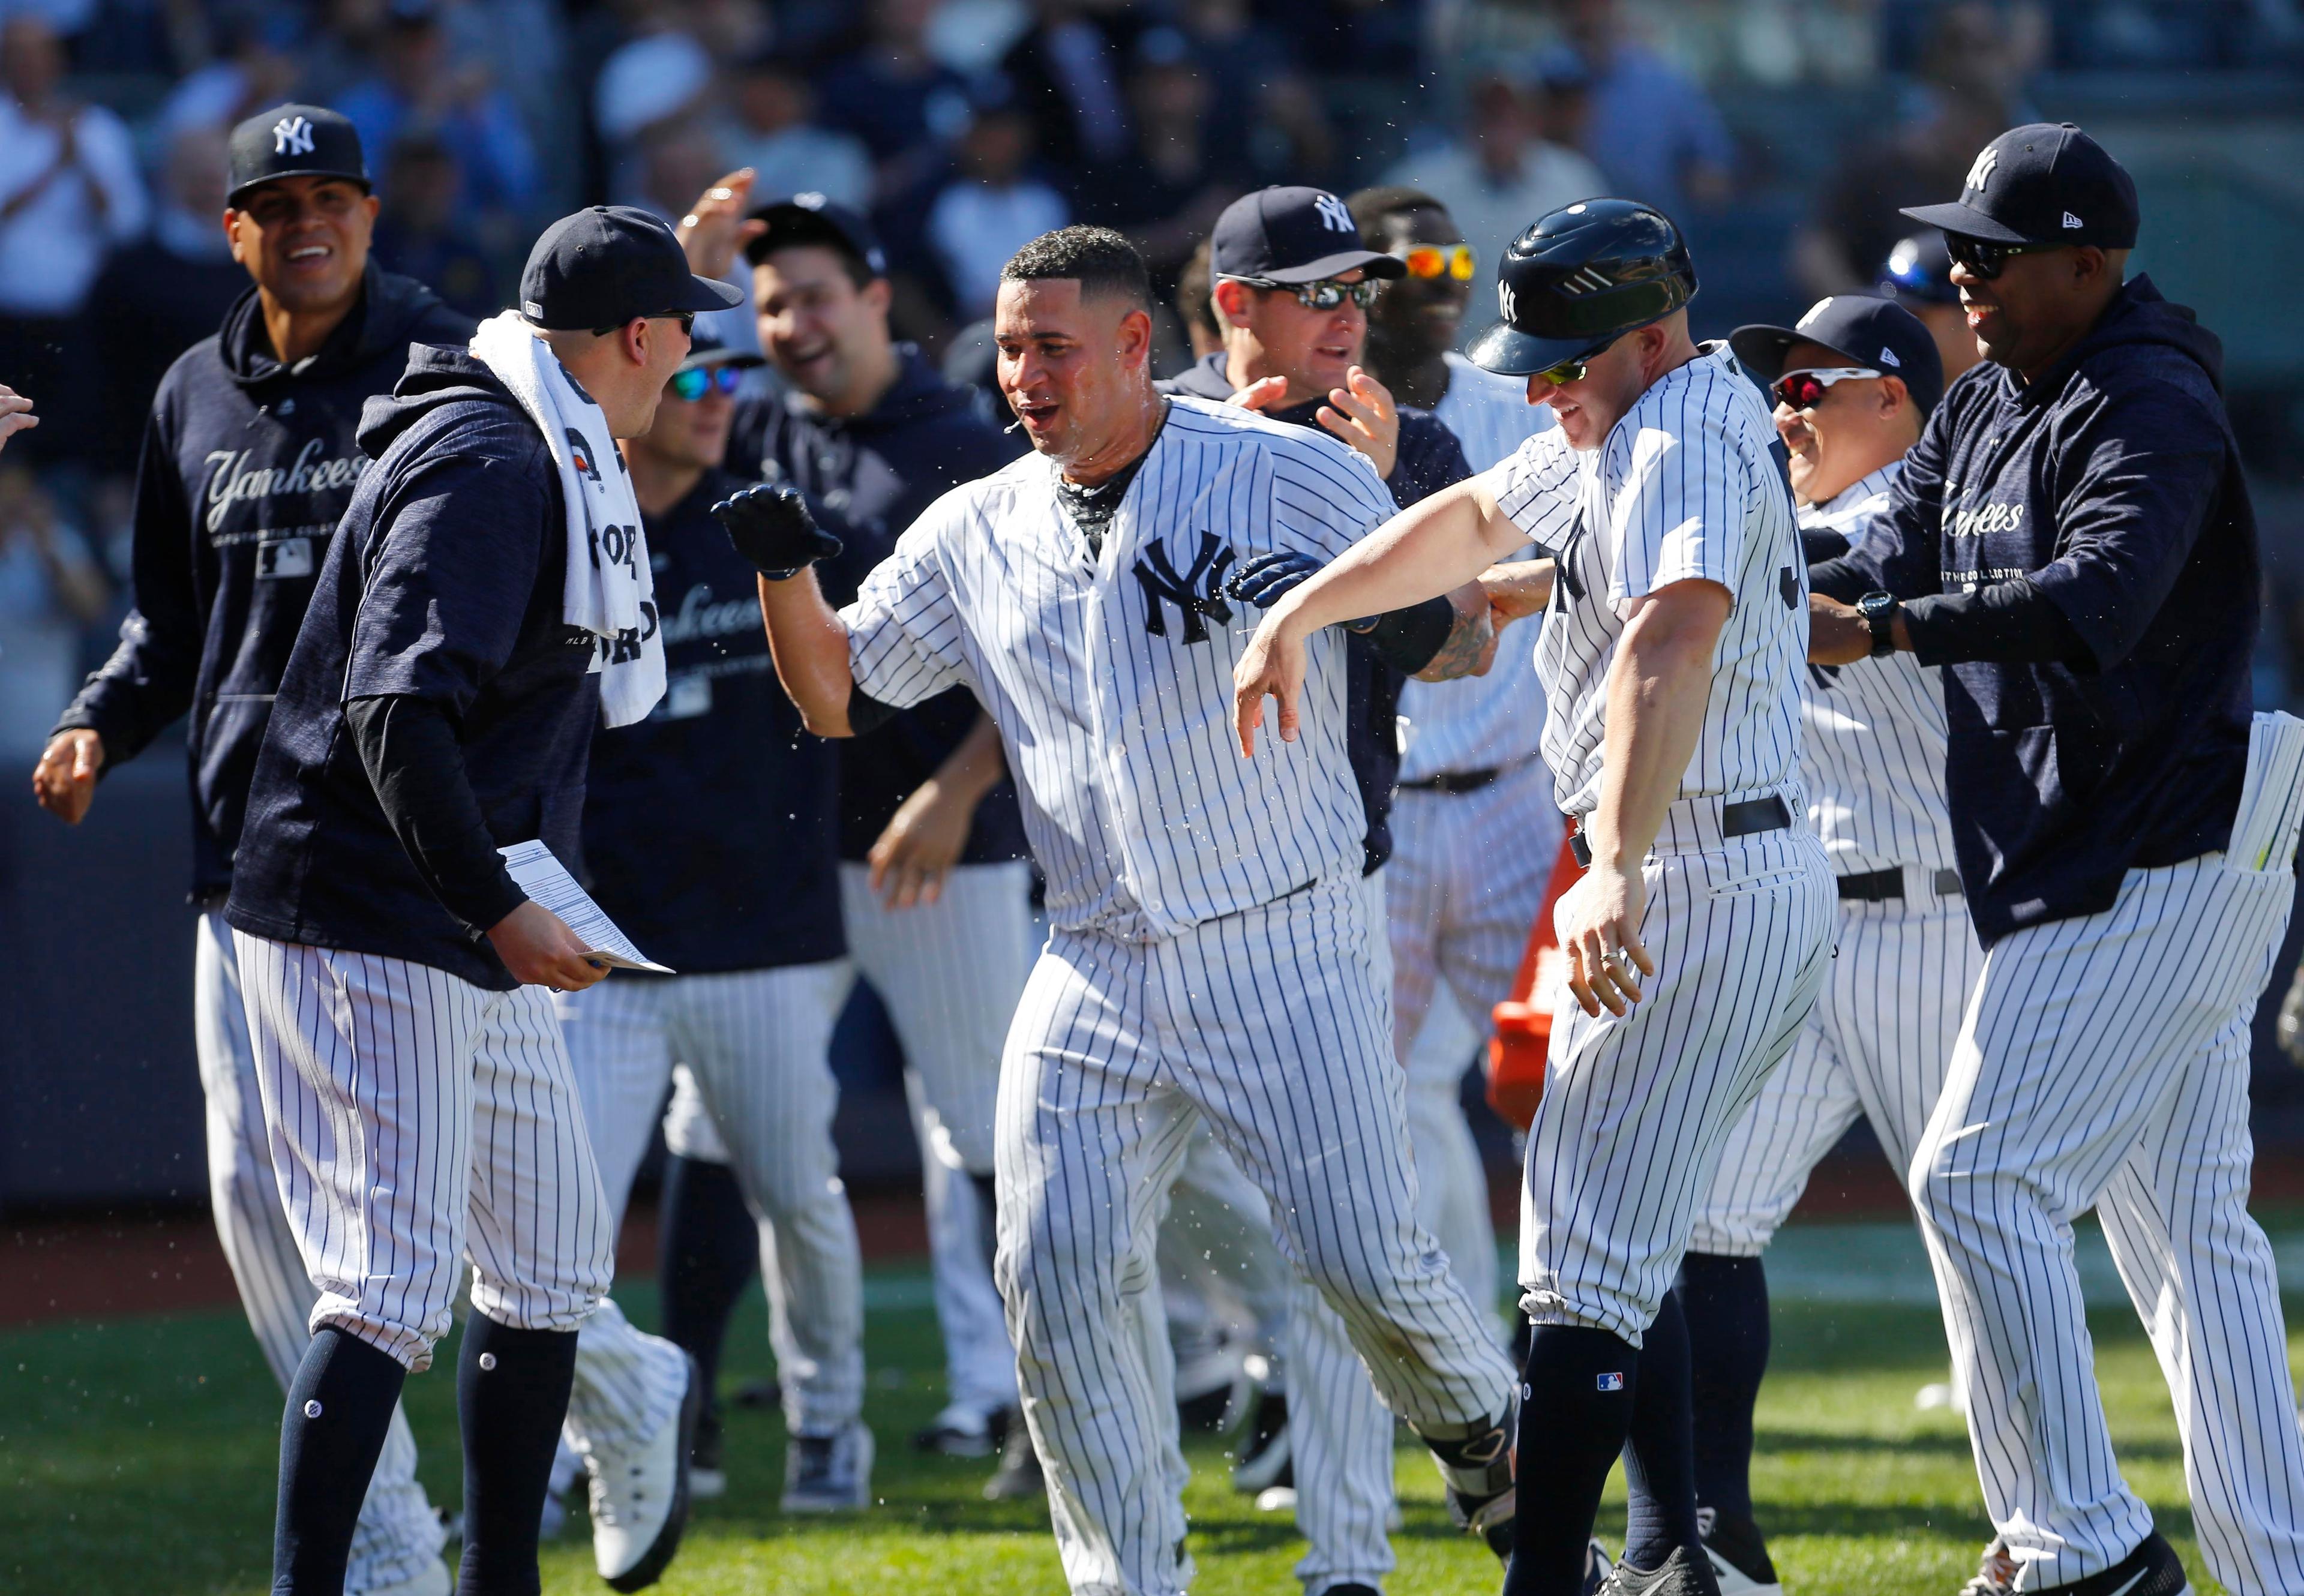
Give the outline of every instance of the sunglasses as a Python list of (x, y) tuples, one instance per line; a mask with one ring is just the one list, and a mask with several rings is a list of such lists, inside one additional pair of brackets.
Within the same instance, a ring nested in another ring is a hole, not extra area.
[(676, 372), (668, 384), (668, 391), (680, 401), (694, 403), (715, 392), (724, 396), (734, 396), (742, 382), (742, 370), (730, 364), (715, 367), (699, 367)]
[(1877, 378), (1883, 375), (1878, 369), (1859, 367), (1803, 369), (1785, 374), (1771, 386), (1771, 391), (1778, 403), (1795, 410), (1810, 410), (1820, 403), (1832, 386), (1845, 379)]
[(1410, 247), (1402, 251), (1394, 251), (1395, 257), (1403, 261), (1410, 276), (1425, 279), (1437, 278), (1444, 275), (1459, 282), (1470, 282), (1476, 274), (1476, 254), (1468, 243), (1453, 246), (1426, 245)]
[[(675, 311), (647, 314), (633, 319), (676, 319), (680, 323), (683, 335), (691, 335), (697, 313), (693, 311)], [(619, 323), (593, 329), (594, 335), (603, 335), (618, 331), (625, 323)]]
[(2009, 259), (2016, 256), (2047, 251), (2066, 247), (2058, 243), (2000, 243), (1949, 233), (1944, 239), (1950, 259), (1978, 278), (1991, 280), (2000, 277)]
[(1612, 340), (1583, 353), (1536, 372), (1532, 375), (1555, 387), (1582, 380), (1588, 373), (1589, 365), (1611, 347), (1615, 340)]
[(1368, 278), (1357, 283), (1347, 283), (1333, 278), (1295, 284), (1283, 284), (1262, 278), (1241, 276), (1232, 279), (1260, 290), (1290, 292), (1306, 308), (1319, 310), (1334, 310), (1349, 298), (1364, 310), (1372, 306), (1381, 289), (1381, 282)]

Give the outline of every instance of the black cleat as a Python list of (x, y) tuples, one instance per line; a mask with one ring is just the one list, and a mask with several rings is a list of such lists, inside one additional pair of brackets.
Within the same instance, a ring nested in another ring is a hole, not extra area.
[(1703, 1549), (1707, 1554), (1723, 1596), (1783, 1596), (1783, 1588), (1757, 1524), (1749, 1520), (1723, 1520), (1709, 1507), (1698, 1509), (1698, 1526)]
[[(2032, 1596), (2189, 1596), (2190, 1586), (2179, 1557), (2156, 1531), (2149, 1533), (2130, 1554), (2113, 1567), (2073, 1582), (2040, 1588)], [(1995, 1574), (1989, 1550), (1986, 1568), (1963, 1589), (1963, 1596), (1995, 1589), (1984, 1582)], [(1996, 1540), (1994, 1544), (2005, 1559), (2005, 1547)], [(1997, 1588), (2012, 1589), (2012, 1572), (2008, 1585)], [(2013, 1559), (2007, 1559), (2008, 1568), (2014, 1569)]]
[(1020, 1418), (1010, 1429), (1004, 1447), (1001, 1465), (981, 1491), (986, 1499), (994, 1501), (1046, 1499), (1046, 1485), (1027, 1428)]
[(1232, 1471), (1234, 1490), (1254, 1497), (1271, 1488), (1293, 1485), (1292, 1456), (1285, 1393), (1276, 1388), (1261, 1392), (1247, 1434)]

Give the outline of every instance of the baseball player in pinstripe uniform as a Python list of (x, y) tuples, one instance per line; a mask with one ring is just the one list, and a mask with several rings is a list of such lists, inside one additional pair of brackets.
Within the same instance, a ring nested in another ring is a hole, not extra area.
[[(316, 1291), (281, 1201), (245, 1022), (233, 941), (222, 916), (258, 743), (327, 542), (368, 463), (355, 442), (362, 404), (400, 377), (411, 339), (462, 341), (472, 327), (420, 284), (372, 266), (368, 249), (377, 208), (352, 124), (324, 107), (284, 104), (243, 123), (233, 132), (226, 235), (254, 282), (216, 335), (187, 351), (162, 381), (147, 430), (133, 511), (136, 608), (123, 625), (121, 644), (65, 711), (34, 777), (42, 803), (73, 823), (87, 812), (99, 772), (131, 759), (178, 716), (186, 714), (194, 813), (195, 1044), (205, 1102), (211, 1208), (225, 1257), (266, 1361), (285, 1388), (307, 1349)], [(403, 1418), (394, 1413), (351, 1549), (345, 1585), (365, 1596), (445, 1596), (449, 1582), (438, 1520), (415, 1477), (416, 1449)]]
[[(780, 671), (811, 726), (840, 735), (961, 681), (987, 702), (1016, 773), (1054, 928), (1008, 1040), (999, 1112), (1000, 1275), (1031, 1434), (1046, 1473), (1059, 1549), (1074, 1591), (1167, 1594), (1190, 1582), (1152, 1247), (1156, 1213), (1188, 1136), (1202, 1117), (1263, 1192), (1295, 1261), (1342, 1314), (1386, 1399), (1430, 1445), (1462, 1520), (1487, 1533), (1511, 1522), (1509, 1371), (1413, 1211), (1415, 1193), (1376, 939), (1359, 880), (1366, 820), (1342, 746), (1342, 643), (1332, 634), (1313, 639), (1310, 692), (1327, 717), (1300, 745), (1249, 765), (1228, 749), (1224, 683), (1249, 627), (1223, 593), (1233, 565), (1279, 549), (1333, 557), (1391, 507), (1375, 471), (1339, 443), (1227, 406), (1156, 394), (1149, 378), (1149, 292), (1140, 259), (1117, 233), (1071, 227), (1028, 244), (1006, 267), (995, 318), (1000, 381), (1037, 454), (938, 501), (838, 614), (799, 570), (826, 551), (794, 499), (757, 489), (728, 507), (732, 532), (767, 575), (763, 599)], [(1486, 632), (1488, 608), (1475, 592), (1383, 618), (1376, 630), (1401, 664), (1423, 667), (1461, 632)]]
[(258, 751), (228, 906), (281, 1194), (320, 1295), (284, 1420), (274, 1591), (305, 1596), (340, 1589), (355, 1514), (406, 1373), (428, 1368), (470, 1255), (473, 1272), (457, 1388), (465, 1456), (463, 1592), (534, 1592), (539, 1518), (563, 1415), (592, 1474), (596, 1559), (619, 1590), (655, 1580), (681, 1535), (696, 1385), (678, 1348), (634, 1336), (641, 1357), (600, 1379), (578, 1371), (577, 1328), (606, 1305), (615, 1230), (547, 989), (583, 989), (606, 973), (569, 927), (516, 885), (498, 848), (538, 840), (565, 865), (578, 861), (583, 773), (594, 721), (631, 724), (662, 694), (663, 648), (637, 505), (611, 438), (644, 432), (688, 347), (688, 318), (736, 296), (690, 274), (669, 228), (639, 210), (595, 207), (557, 222), (537, 241), (521, 279), (521, 310), (492, 318), (462, 349), (418, 344), (393, 395), (367, 406), (360, 441), (373, 459), (330, 546)]
[[(938, 1315), (946, 1346), (947, 1406), (917, 1440), (934, 1450), (978, 1456), (1016, 1439), (995, 1493), (1037, 1494), (1039, 1485), (1016, 1419), (1013, 1364), (991, 1278), (993, 1116), (1000, 1050), (1030, 964), (1029, 870), (1016, 801), (991, 723), (965, 688), (902, 714), (875, 735), (839, 743), (841, 796), (837, 841), (842, 910), (853, 964), (882, 998), (902, 1047), (922, 1156)], [(762, 349), (790, 387), (779, 396), (740, 399), (728, 453), (732, 472), (794, 485), (847, 548), (824, 575), (834, 600), (844, 602), (902, 532), (942, 491), (1005, 465), (1024, 449), (993, 420), (987, 397), (944, 380), (917, 348), (893, 339), (888, 324), (889, 287), (881, 245), (866, 218), (815, 193), (775, 200), (746, 216), (750, 176), (737, 172), (703, 196), (682, 227), (692, 264), (707, 276), (724, 271), (738, 245), (750, 263)]]
[[(864, 1383), (860, 1252), (830, 1134), (838, 1094), (826, 1055), (833, 1029), (853, 979), (842, 933), (835, 854), (837, 768), (831, 746), (806, 733), (775, 681), (758, 618), (751, 569), (731, 550), (707, 508), (746, 483), (720, 469), (744, 360), (699, 332), (645, 434), (623, 445), (661, 596), (666, 693), (646, 721), (596, 732), (587, 786), (584, 852), (597, 901), (650, 956), (682, 972), (672, 978), (637, 973), (555, 999), (611, 1208), (620, 1217), (676, 1061), (685, 1064), (759, 1223), (771, 1320), (790, 1437), (783, 1506), (786, 1512), (859, 1509), (869, 1505), (873, 1439), (860, 1419)], [(597, 1319), (583, 1330), (579, 1357), (623, 1360), (630, 1325)], [(666, 790), (686, 794), (678, 827), (660, 819)], [(717, 1456), (700, 1435), (696, 1452), (712, 1468)]]
[(1522, 1304), (1535, 1326), (1520, 1391), (1543, 1439), (1519, 1450), (1520, 1532), (1504, 1586), (1516, 1596), (1571, 1596), (1582, 1588), (1599, 1491), (1622, 1448), (1634, 1499), (1627, 1545), (1609, 1587), (1622, 1592), (1712, 1592), (1690, 1472), (1689, 1353), (1670, 1285), (1732, 1120), (1791, 1045), (1828, 965), (1832, 913), (1828, 864), (1805, 821), (1798, 763), (1798, 675), (1805, 648), (1805, 570), (1762, 407), (1727, 349), (1690, 343), (1684, 308), (1695, 279), (1685, 245), (1667, 218), (1633, 202), (1599, 199), (1552, 213), (1515, 239), (1498, 272), (1503, 320), (1473, 344), (1476, 362), (1529, 378), (1529, 398), (1553, 406), (1558, 423), (1493, 471), (1404, 513), (1281, 603), (1243, 655), (1235, 681), (1243, 749), (1275, 696), (1281, 739), (1316, 734), (1326, 706), (1312, 699), (1300, 714), (1307, 635), (1332, 621), (1416, 598), (1532, 541), (1560, 552), (1537, 662), (1549, 705), (1544, 750), (1588, 869), (1556, 911), (1574, 1004), (1554, 1031), (1546, 1093), (1529, 1137), (1521, 1244)]
[[(1754, 1412), (1767, 1352), (1768, 1303), (1760, 1255), (1797, 1201), (1814, 1166), (1860, 1113), (1897, 1172), (1907, 1169), (1939, 1092), (1982, 955), (1961, 900), (1944, 792), (1944, 717), (1940, 674), (1905, 654), (1836, 667), (1810, 666), (1801, 692), (1802, 771), (1815, 827), (1836, 875), (1840, 906), (1836, 958), (1806, 1028), (1728, 1138), (1710, 1193), (1698, 1215), (1677, 1288), (1692, 1353), (1697, 1491), (1706, 1546), (1724, 1592), (1775, 1594), (1780, 1586), (1754, 1516), (1749, 1477)], [(1792, 327), (1741, 327), (1729, 342), (1747, 369), (1772, 386), (1807, 559), (1826, 560), (1863, 541), (1942, 387), (1934, 341), (1918, 318), (1886, 299), (1850, 294), (1820, 301)]]
[(2304, 1589), (2304, 1460), (2273, 1252), (2249, 1211), (2248, 1029), (2292, 903), (2300, 727), (2289, 717), (2251, 716), (2249, 671), (2260, 575), (2252, 508), (2219, 391), (2221, 344), (2143, 277), (2122, 281), (2140, 219), (2128, 174), (2078, 127), (2041, 123), (2007, 132), (1978, 155), (1959, 200), (1905, 213), (1944, 230), (1967, 320), (1986, 359), (1946, 393), (1863, 545), (1817, 570), (1811, 658), (1833, 665), (1893, 649), (1945, 668), (1948, 793), (1956, 859), (1986, 962), (1909, 1178), (1934, 1265), (1986, 1502), (2000, 1537), (1971, 1590), (2166, 1596), (2188, 1588), (2181, 1563), (2118, 1473), (2094, 1377), (2071, 1224), (2092, 1207), (2172, 1388), (2198, 1538), (2215, 1577), (2240, 1596)]

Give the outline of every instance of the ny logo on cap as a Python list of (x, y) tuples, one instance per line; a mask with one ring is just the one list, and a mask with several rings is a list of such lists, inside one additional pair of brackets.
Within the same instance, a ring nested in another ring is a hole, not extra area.
[(1356, 227), (1348, 208), (1343, 200), (1332, 193), (1321, 193), (1316, 202), (1316, 208), (1326, 226), (1330, 230), (1349, 233), (1356, 233)]
[(1511, 284), (1500, 280), (1498, 285), (1499, 314), (1506, 323), (1513, 323), (1516, 317), (1514, 291)]
[(1965, 178), (1966, 188), (1980, 191), (1986, 189), (1989, 177), (1996, 167), (1997, 149), (1994, 147), (1987, 147), (1977, 158)]
[(314, 153), (314, 131), (308, 118), (300, 115), (292, 117), (284, 117), (274, 124), (275, 155), (301, 156)]

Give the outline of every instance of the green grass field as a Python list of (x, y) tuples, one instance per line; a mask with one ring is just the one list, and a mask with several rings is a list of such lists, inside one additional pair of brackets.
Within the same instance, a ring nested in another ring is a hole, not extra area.
[[(279, 1396), (235, 1313), (68, 1323), (0, 1334), (0, 1591), (89, 1596), (177, 1596), (266, 1590)], [(1948, 1413), (1918, 1411), (1913, 1392), (1944, 1374), (1942, 1329), (1933, 1308), (1903, 1301), (1834, 1303), (1791, 1293), (1779, 1299), (1772, 1374), (1761, 1405), (1756, 1492), (1787, 1585), (1801, 1596), (1949, 1596), (1973, 1570), (1985, 1524), (1963, 1430)], [(940, 1405), (940, 1358), (915, 1275), (876, 1273), (869, 1327), (870, 1418), (880, 1439), (879, 1507), (854, 1520), (793, 1522), (775, 1513), (784, 1436), (772, 1414), (729, 1412), (729, 1496), (699, 1507), (686, 1548), (661, 1588), (667, 1595), (892, 1596), (1061, 1592), (1063, 1583), (1041, 1509), (979, 1500), (986, 1464), (920, 1457), (905, 1440)], [(2211, 1589), (2191, 1541), (2173, 1420), (2147, 1346), (2124, 1307), (2092, 1314), (2111, 1419), (2127, 1473), (2185, 1556), (2198, 1589)], [(1261, 1515), (1227, 1489), (1221, 1442), (1194, 1446), (1193, 1545), (1203, 1593), (1294, 1592), (1291, 1567), (1302, 1549), (1286, 1516)], [(1396, 1454), (1406, 1517), (1393, 1596), (1494, 1590), (1494, 1559), (1449, 1530), (1430, 1465), (1406, 1447)], [(451, 1347), (434, 1373), (410, 1381), (407, 1398), (433, 1500), (453, 1507), (459, 1493)], [(546, 1547), (546, 1590), (572, 1596), (606, 1590), (593, 1576), (579, 1508), (570, 1534)], [(769, 1371), (763, 1316), (756, 1302), (743, 1313), (725, 1373), (731, 1382)], [(652, 1323), (653, 1293), (636, 1282), (618, 1296), (639, 1323)], [(1612, 1541), (1622, 1527), (1620, 1480), (1600, 1528)]]

